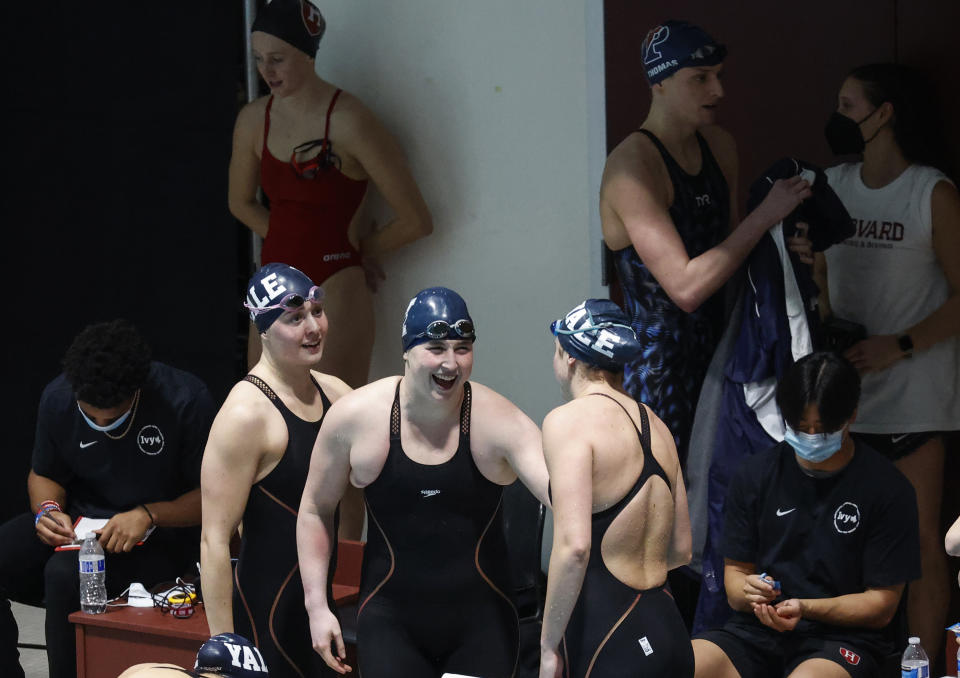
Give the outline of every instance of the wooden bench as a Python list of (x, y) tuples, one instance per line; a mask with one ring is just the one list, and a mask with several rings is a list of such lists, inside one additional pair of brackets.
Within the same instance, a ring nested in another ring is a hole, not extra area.
[[(118, 607), (99, 615), (89, 615), (78, 611), (68, 617), (75, 625), (77, 648), (77, 678), (114, 678), (131, 665), (147, 662), (172, 663), (192, 669), (199, 647), (210, 637), (203, 605), (199, 605), (191, 618), (179, 619), (153, 608)], [(341, 542), (338, 548), (338, 557), (333, 586), (334, 599), (338, 606), (348, 606), (357, 602), (363, 543), (357, 542)]]

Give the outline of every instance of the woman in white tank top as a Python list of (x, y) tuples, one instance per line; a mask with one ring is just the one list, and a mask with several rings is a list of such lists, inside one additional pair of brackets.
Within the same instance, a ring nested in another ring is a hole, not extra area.
[(909, 588), (908, 619), (911, 635), (919, 635), (932, 657), (939, 652), (949, 596), (949, 584), (939, 525), (943, 481), (944, 447), (941, 432), (960, 429), (960, 195), (949, 177), (928, 164), (938, 141), (926, 117), (934, 110), (916, 72), (895, 64), (875, 64), (854, 69), (840, 87), (837, 110), (826, 127), (827, 139), (836, 154), (862, 153), (862, 162), (842, 164), (827, 170), (828, 179), (851, 215), (856, 231), (852, 237), (818, 256), (816, 269), (822, 292), (821, 308), (837, 317), (861, 323), (868, 336), (844, 353), (863, 375), (862, 397), (853, 429), (869, 444), (891, 457), (917, 490), (923, 577)]

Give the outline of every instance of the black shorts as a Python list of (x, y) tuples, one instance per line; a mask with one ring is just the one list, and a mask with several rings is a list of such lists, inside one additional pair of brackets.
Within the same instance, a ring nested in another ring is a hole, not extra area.
[(801, 662), (815, 658), (823, 658), (840, 665), (854, 678), (868, 678), (876, 675), (879, 659), (868, 650), (863, 650), (847, 642), (808, 636), (795, 636), (729, 623), (722, 628), (703, 632), (695, 637), (714, 643), (727, 655), (742, 678), (766, 678), (776, 676), (788, 676)]
[(861, 433), (852, 433), (852, 436), (860, 440), (892, 461), (896, 461), (907, 456), (924, 444), (943, 433), (937, 431), (927, 431), (923, 432), (883, 434)]

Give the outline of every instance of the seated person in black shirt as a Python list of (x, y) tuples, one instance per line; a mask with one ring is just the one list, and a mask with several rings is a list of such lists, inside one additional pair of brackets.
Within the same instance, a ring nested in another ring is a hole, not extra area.
[(776, 399), (786, 424), (786, 440), (767, 452), (745, 460), (734, 475), (724, 507), (724, 584), (733, 615), (722, 628), (707, 631), (693, 640), (697, 678), (765, 678), (769, 676), (857, 678), (874, 674), (879, 660), (894, 649), (884, 630), (895, 614), (906, 582), (920, 577), (916, 496), (910, 484), (888, 459), (848, 435), (860, 394), (859, 374), (847, 361), (833, 353), (817, 353), (804, 357), (787, 370), (778, 386)]
[[(151, 360), (148, 346), (134, 328), (123, 320), (89, 326), (74, 339), (64, 358), (64, 373), (45, 387), (40, 402), (28, 489), (32, 512), (13, 518), (0, 528), (0, 677), (24, 677), (16, 648), (18, 631), (9, 600), (47, 607), (45, 625), (50, 678), (71, 678), (76, 676), (75, 631), (66, 617), (79, 608), (78, 550), (54, 551), (54, 547), (75, 541), (73, 526), (78, 516), (109, 519), (98, 538), (106, 556), (106, 587), (109, 598), (117, 595), (134, 580), (148, 586), (187, 572), (198, 557), (199, 530), (182, 528), (200, 524), (199, 474), (202, 452), (215, 409), (205, 385), (194, 376)], [(136, 546), (151, 526), (158, 527), (142, 545)]]

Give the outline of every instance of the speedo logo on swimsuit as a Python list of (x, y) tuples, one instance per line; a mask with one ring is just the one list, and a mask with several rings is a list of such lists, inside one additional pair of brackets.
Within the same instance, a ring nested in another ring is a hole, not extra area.
[(441, 490), (435, 489), (426, 489), (419, 491), (423, 497), (430, 497), (435, 496), (441, 493)]
[(352, 253), (348, 251), (349, 252), (345, 252), (329, 254), (323, 256), (323, 261), (326, 262), (349, 259)]

